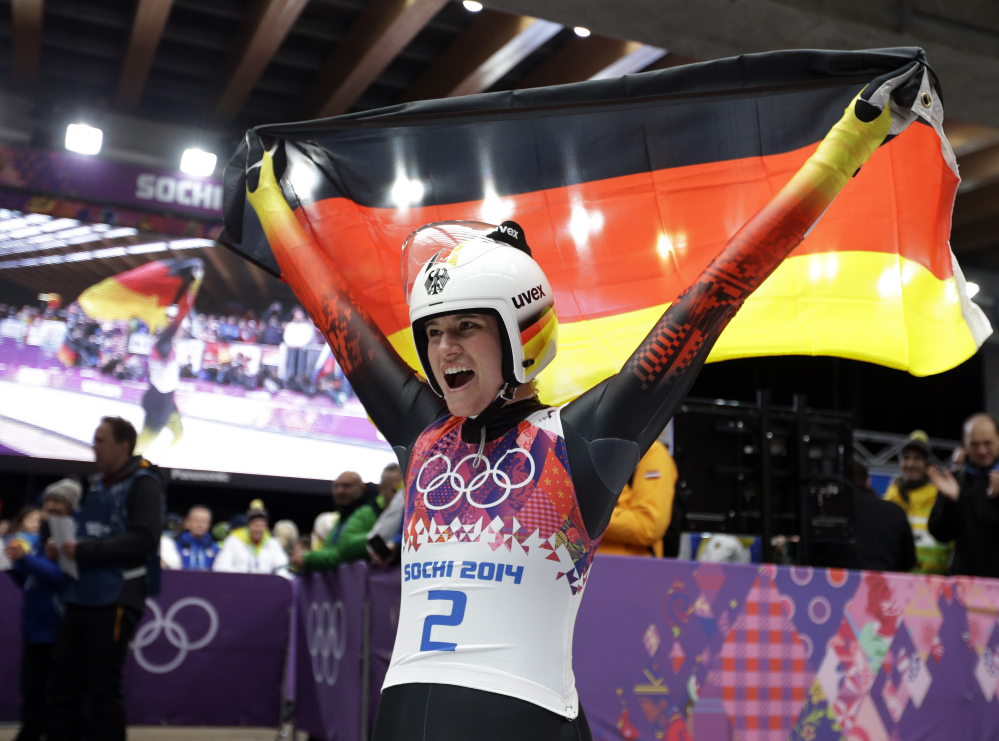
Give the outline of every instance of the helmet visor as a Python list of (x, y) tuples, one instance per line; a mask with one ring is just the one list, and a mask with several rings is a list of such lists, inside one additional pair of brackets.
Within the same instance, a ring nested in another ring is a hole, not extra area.
[(448, 221), (429, 224), (419, 228), (408, 237), (402, 248), (401, 261), (402, 280), (405, 287), (407, 304), (409, 304), (413, 287), (423, 268), (429, 261), (435, 264), (455, 264), (461, 249), (466, 243), (494, 243), (486, 236), (496, 230), (497, 226), (481, 222), (467, 221)]

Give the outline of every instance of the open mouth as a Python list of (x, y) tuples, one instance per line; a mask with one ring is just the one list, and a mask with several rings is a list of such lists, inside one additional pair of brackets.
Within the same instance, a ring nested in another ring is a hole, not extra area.
[(470, 382), (475, 373), (468, 368), (449, 368), (444, 371), (444, 375), (447, 386), (451, 389), (458, 389)]

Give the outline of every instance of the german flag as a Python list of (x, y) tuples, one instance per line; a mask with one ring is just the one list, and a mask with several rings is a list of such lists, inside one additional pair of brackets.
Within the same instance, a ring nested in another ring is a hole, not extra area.
[(153, 331), (170, 322), (167, 312), (168, 307), (173, 306), (177, 308), (176, 316), (183, 316), (189, 311), (200, 286), (204, 271), (203, 265), (199, 257), (185, 260), (171, 260), (155, 261), (105, 279), (85, 290), (77, 300), (86, 315), (100, 321), (109, 321), (138, 319), (142, 321)]
[[(751, 221), (758, 239), (774, 233), (807, 235), (726, 327), (710, 360), (781, 354), (831, 355), (859, 359), (923, 375), (945, 371), (971, 356), (992, 330), (983, 314), (967, 298), (963, 277), (947, 243), (957, 178), (954, 155), (942, 131), (943, 110), (937, 81), (918, 48), (855, 52), (791, 51), (745, 56), (608, 80), (409, 104), (317, 121), (252, 129), (226, 169), (226, 226), (220, 240), (280, 277), (274, 245), (304, 240), (316, 245), (402, 356), (417, 368), (399, 268), (401, 245), (414, 229), (429, 222), (462, 219), (499, 223), (513, 218), (524, 227), (537, 260), (552, 282), (559, 320), (559, 356), (540, 380), (545, 401), (561, 404), (618, 370), (666, 309)], [(868, 114), (884, 113), (884, 129), (868, 150), (848, 130)], [(887, 114), (888, 100), (872, 100), (886, 80), (899, 81), (890, 112), (904, 112), (910, 125), (900, 126)], [(789, 221), (768, 232), (759, 219)]]

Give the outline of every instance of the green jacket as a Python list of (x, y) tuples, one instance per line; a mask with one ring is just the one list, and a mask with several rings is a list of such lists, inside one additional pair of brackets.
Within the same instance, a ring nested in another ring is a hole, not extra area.
[(384, 499), (379, 494), (374, 504), (365, 504), (357, 508), (341, 526), (332, 529), (321, 549), (307, 553), (303, 556), (304, 566), (307, 571), (321, 571), (334, 569), (340, 564), (368, 558), (366, 544), (368, 534), (384, 507)]

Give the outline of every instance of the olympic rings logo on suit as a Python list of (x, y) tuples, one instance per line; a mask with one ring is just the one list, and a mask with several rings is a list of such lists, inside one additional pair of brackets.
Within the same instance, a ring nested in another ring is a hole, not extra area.
[[(189, 653), (204, 648), (212, 642), (218, 633), (219, 623), (218, 614), (212, 604), (199, 597), (185, 597), (174, 603), (164, 615), (155, 599), (146, 599), (146, 604), (154, 618), (139, 629), (130, 645), (138, 665), (148, 672), (155, 674), (166, 674), (178, 668), (184, 661)], [(199, 607), (208, 615), (209, 626), (203, 637), (192, 642), (187, 630), (174, 619), (180, 611), (188, 607)], [(164, 664), (155, 664), (145, 657), (143, 650), (155, 642), (162, 635), (178, 652), (174, 658)]]
[[(477, 458), (478, 454), (471, 454), (461, 459), (452, 470), (450, 459), (442, 454), (435, 454), (423, 464), (416, 479), (417, 490), (422, 494), (425, 506), (432, 510), (441, 510), (453, 506), (464, 495), (471, 506), (482, 509), (495, 507), (507, 499), (513, 490), (524, 487), (533, 480), (535, 473), (535, 463), (529, 452), (521, 448), (514, 448), (505, 452), (496, 462), (494, 467), (486, 457), (481, 458), (485, 465), (485, 469), (473, 476), (471, 480), (466, 482), (460, 471), (464, 464)], [(524, 480), (517, 483), (511, 482), (509, 475), (499, 468), (508, 455), (521, 454), (529, 464), (530, 470)], [(472, 497), (472, 492), (479, 490), (491, 479), (494, 485), (503, 491), (503, 495), (492, 502), (476, 502)], [(432, 505), (427, 495), (434, 491), (447, 482), (457, 494), (452, 500), (442, 505)], [(444, 461), (445, 470), (431, 479), (425, 486), (422, 482), (424, 475), (430, 465), (437, 459)], [(472, 464), (472, 471), (478, 470), (476, 466)]]
[(319, 604), (312, 602), (307, 613), (306, 624), (307, 645), (311, 658), (313, 677), (316, 683), (324, 682), (331, 687), (336, 684), (341, 660), (345, 654), (347, 637), (345, 607), (343, 601), (338, 600), (333, 606), (327, 600)]

